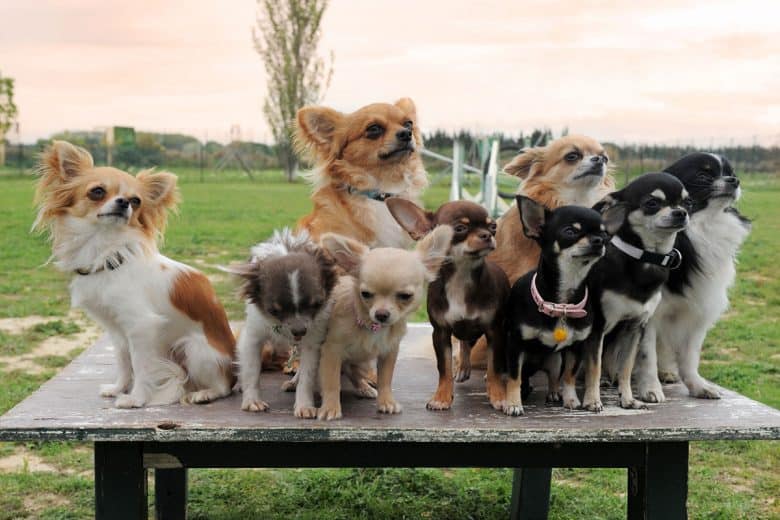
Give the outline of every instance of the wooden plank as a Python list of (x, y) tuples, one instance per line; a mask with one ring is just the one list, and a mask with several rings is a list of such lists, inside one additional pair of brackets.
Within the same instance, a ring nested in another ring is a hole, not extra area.
[(629, 467), (628, 472), (628, 499), (627, 516), (629, 520), (683, 520), (687, 519), (688, 459), (689, 446), (687, 442), (670, 442), (668, 443), (648, 443), (644, 445), (644, 461), (642, 465)]
[(430, 344), (430, 327), (413, 325), (402, 347), (393, 385), (396, 399), (405, 407), (403, 413), (395, 415), (377, 414), (374, 401), (355, 398), (350, 391), (349, 383), (345, 381), (342, 399), (345, 419), (333, 422), (296, 419), (292, 413), (294, 394), (281, 392), (278, 388), (286, 378), (282, 373), (265, 373), (262, 378), (263, 398), (272, 406), (269, 413), (248, 413), (240, 410), (240, 394), (206, 405), (170, 405), (131, 410), (115, 409), (111, 400), (98, 397), (98, 385), (112, 381), (114, 360), (111, 348), (103, 338), (42, 387), (0, 419), (0, 440), (183, 441), (249, 441), (272, 442), (325, 441), (408, 442), (464, 442), (513, 443), (682, 441), (725, 439), (780, 439), (780, 412), (727, 390), (722, 400), (702, 400), (690, 398), (682, 385), (665, 386), (669, 402), (651, 406), (646, 410), (624, 410), (619, 408), (616, 389), (603, 390), (604, 412), (599, 415), (584, 411), (572, 411), (546, 404), (543, 378), (534, 381), (536, 390), (525, 404), (526, 415), (518, 418), (507, 417), (490, 407), (484, 392), (483, 372), (474, 371), (470, 380), (457, 386), (453, 409), (441, 413), (425, 410), (425, 403), (436, 387), (437, 376)]
[(155, 469), (155, 518), (158, 520), (186, 520), (188, 488), (187, 481), (187, 468), (176, 468), (174, 469)]
[(95, 466), (95, 519), (100, 520), (147, 520), (147, 510), (146, 471), (143, 466), (142, 447), (140, 443), (115, 442), (96, 442), (94, 454)]
[(342, 467), (510, 467), (521, 463), (527, 467), (624, 467), (644, 465), (645, 453), (643, 443), (596, 443), (585, 446), (575, 443), (523, 443), (461, 442), (385, 443), (378, 449), (376, 442), (324, 440), (320, 441), (300, 442), (151, 442), (143, 443), (144, 459), (148, 467), (179, 467), (198, 468), (221, 467), (229, 468)]
[(520, 520), (543, 519), (548, 518), (552, 468), (527, 468), (515, 468), (510, 509), (510, 520)]

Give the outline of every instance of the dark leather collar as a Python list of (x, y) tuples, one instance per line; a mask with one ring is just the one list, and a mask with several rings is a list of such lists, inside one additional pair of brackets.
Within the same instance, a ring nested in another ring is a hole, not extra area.
[(75, 273), (82, 276), (86, 276), (91, 274), (95, 274), (107, 270), (112, 271), (118, 269), (125, 261), (125, 259), (121, 253), (117, 252), (115, 254), (110, 256), (105, 260), (104, 264), (93, 270), (86, 268), (78, 268), (74, 270)]
[(682, 262), (682, 254), (678, 249), (674, 248), (666, 254), (650, 252), (636, 247), (624, 241), (615, 235), (610, 242), (620, 251), (629, 256), (642, 262), (653, 264), (673, 270), (679, 268)]

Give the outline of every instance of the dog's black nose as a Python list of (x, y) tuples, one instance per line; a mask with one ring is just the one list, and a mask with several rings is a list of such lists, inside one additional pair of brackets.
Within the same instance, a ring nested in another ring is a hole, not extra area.
[(411, 130), (405, 128), (401, 130), (400, 130), (396, 133), (396, 137), (399, 141), (403, 142), (407, 142), (411, 141), (412, 135), (412, 134)]
[(725, 183), (729, 185), (733, 185), (737, 187), (741, 184), (738, 178), (734, 176), (724, 176), (723, 179)]
[(115, 201), (115, 205), (119, 208), (123, 210), (126, 210), (129, 206), (130, 204), (128, 199), (122, 198), (117, 198)]
[(600, 236), (595, 236), (590, 238), (590, 242), (591, 246), (596, 247), (603, 246), (604, 244), (604, 238)]
[(390, 312), (386, 310), (379, 310), (375, 312), (375, 319), (380, 322), (385, 322), (389, 319), (390, 315)]
[(687, 216), (687, 211), (686, 211), (682, 209), (676, 209), (671, 212), (671, 215), (673, 218), (681, 220), (686, 218)]
[(293, 336), (298, 337), (303, 337), (306, 333), (308, 328), (304, 327), (298, 327), (296, 328), (291, 328), (290, 331)]

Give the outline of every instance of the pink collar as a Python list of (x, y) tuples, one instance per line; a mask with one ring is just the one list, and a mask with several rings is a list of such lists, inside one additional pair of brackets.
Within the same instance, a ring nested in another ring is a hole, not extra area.
[(588, 299), (588, 289), (586, 286), (584, 298), (578, 304), (548, 302), (543, 299), (538, 290), (536, 284), (537, 273), (534, 273), (531, 283), (531, 294), (534, 301), (538, 307), (538, 311), (551, 317), (580, 318), (587, 316), (587, 312), (585, 309)]
[(364, 328), (369, 330), (373, 333), (378, 333), (382, 329), (383, 325), (372, 321), (368, 322), (364, 321), (360, 317), (356, 317), (356, 322), (359, 327)]

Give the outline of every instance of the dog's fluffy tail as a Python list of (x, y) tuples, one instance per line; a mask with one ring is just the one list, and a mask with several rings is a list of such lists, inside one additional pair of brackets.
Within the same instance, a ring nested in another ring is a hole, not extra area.
[(148, 405), (161, 405), (178, 403), (186, 392), (186, 385), (188, 378), (186, 371), (176, 362), (169, 360), (163, 360), (157, 364), (157, 366), (151, 369), (150, 379), (154, 382), (150, 392), (152, 396)]

